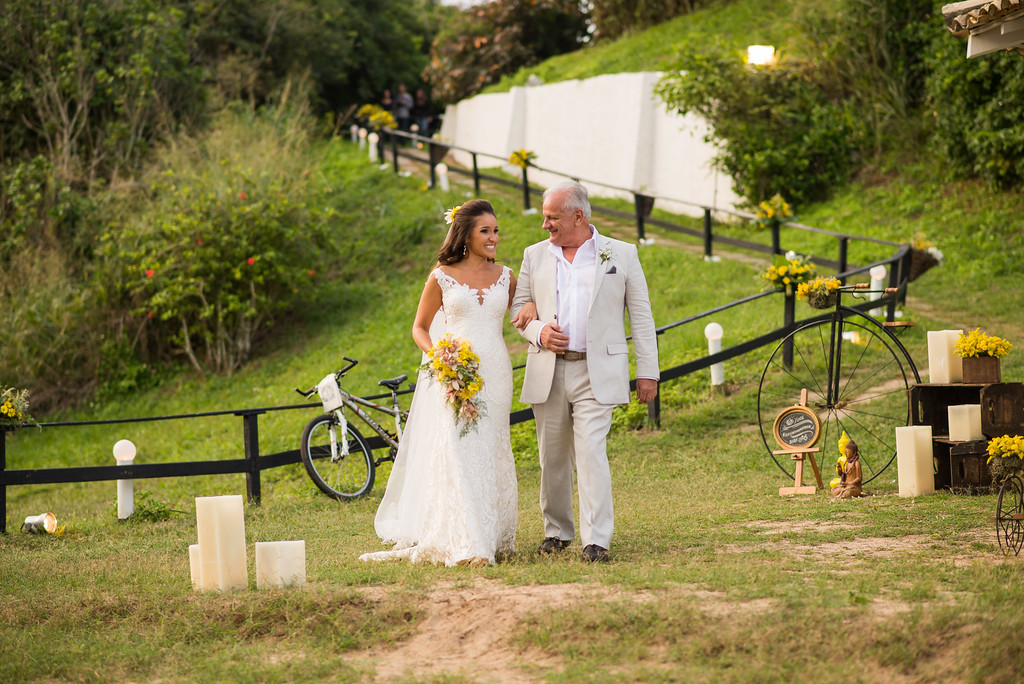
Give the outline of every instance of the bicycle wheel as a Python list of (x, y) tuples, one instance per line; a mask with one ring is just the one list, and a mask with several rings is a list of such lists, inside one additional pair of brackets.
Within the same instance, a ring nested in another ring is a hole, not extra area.
[(916, 371), (904, 349), (872, 319), (852, 320), (843, 316), (812, 322), (794, 331), (777, 346), (765, 367), (759, 387), (757, 410), (762, 439), (770, 455), (780, 469), (790, 477), (794, 477), (795, 466), (788, 456), (771, 453), (780, 448), (774, 439), (773, 424), (780, 410), (799, 403), (802, 388), (808, 390), (808, 406), (820, 417), (821, 429), (815, 459), (820, 465), (825, 481), (835, 471), (834, 464), (839, 455), (838, 442), (844, 430), (858, 445), (865, 484), (879, 476), (896, 456), (895, 428), (908, 425), (910, 418), (908, 371), (916, 380)]
[(356, 498), (366, 494), (372, 489), (375, 478), (375, 468), (370, 450), (361, 434), (350, 424), (346, 424), (349, 453), (332, 461), (331, 444), (331, 432), (335, 433), (340, 448), (339, 422), (334, 414), (324, 414), (310, 421), (304, 429), (300, 451), (302, 460), (308, 474), (319, 489), (333, 498), (344, 500)]
[(996, 525), (997, 540), (1004, 553), (1008, 555), (1011, 550), (1018, 555), (1024, 543), (1024, 484), (1020, 478), (1015, 475), (1005, 480), (1001, 486), (997, 500)]

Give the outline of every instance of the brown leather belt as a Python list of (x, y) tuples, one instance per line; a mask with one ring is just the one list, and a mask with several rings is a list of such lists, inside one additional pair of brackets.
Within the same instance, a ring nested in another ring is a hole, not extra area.
[(569, 350), (562, 354), (562, 359), (565, 361), (571, 361), (586, 360), (586, 352), (573, 351)]

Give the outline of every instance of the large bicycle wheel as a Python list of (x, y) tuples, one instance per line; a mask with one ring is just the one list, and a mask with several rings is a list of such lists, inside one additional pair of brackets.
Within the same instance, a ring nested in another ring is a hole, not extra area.
[(1000, 488), (997, 501), (996, 524), (996, 531), (999, 544), (1006, 555), (1012, 550), (1016, 556), (1024, 544), (1024, 483), (1018, 476), (1012, 476), (1005, 480)]
[(780, 469), (790, 477), (794, 477), (794, 463), (788, 456), (771, 453), (781, 448), (774, 439), (773, 425), (780, 411), (799, 402), (803, 388), (808, 391), (808, 406), (817, 414), (821, 424), (821, 435), (816, 445), (821, 451), (815, 454), (826, 482), (835, 471), (835, 461), (839, 457), (838, 442), (844, 430), (858, 445), (865, 484), (879, 476), (896, 457), (895, 428), (908, 425), (910, 418), (909, 377), (916, 379), (916, 372), (904, 349), (876, 321), (865, 319), (835, 318), (807, 324), (792, 333), (774, 350), (763, 372), (758, 393), (758, 417), (762, 438), (769, 453)]
[[(361, 434), (350, 424), (346, 424), (348, 455), (341, 455), (340, 424), (334, 414), (324, 414), (310, 421), (304, 429), (300, 451), (302, 460), (308, 474), (320, 490), (332, 497), (343, 500), (356, 498), (366, 494), (372, 489), (375, 478), (375, 468), (370, 450)], [(337, 441), (337, 456), (332, 459), (331, 436), (332, 431)]]

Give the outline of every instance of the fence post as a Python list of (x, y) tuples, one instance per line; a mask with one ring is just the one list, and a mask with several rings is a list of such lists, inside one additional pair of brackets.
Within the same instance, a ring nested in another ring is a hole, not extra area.
[(246, 473), (247, 497), (250, 503), (259, 504), (261, 500), (261, 491), (259, 457), (258, 416), (264, 411), (248, 412), (237, 414), (243, 416), (243, 433), (245, 458), (249, 460), (249, 469)]
[(656, 428), (660, 428), (660, 391), (652, 401), (647, 404), (648, 414), (648, 419), (653, 423)]
[(524, 212), (529, 212), (530, 208), (529, 188), (528, 181), (527, 168), (525, 165), (522, 169), (523, 200), (524, 204)]
[(710, 260), (712, 257), (712, 229), (711, 208), (705, 208), (703, 218), (703, 228), (704, 254), (705, 260)]
[[(848, 250), (849, 238), (844, 236), (839, 238), (839, 242), (838, 267), (839, 273), (843, 273), (847, 270), (848, 258)], [(846, 277), (841, 278), (841, 282), (845, 285)]]
[(478, 166), (477, 153), (473, 151), (472, 156), (473, 175), (474, 193), (475, 198), (480, 196), (480, 176)]
[(780, 221), (772, 221), (771, 224), (772, 254), (775, 255), (782, 254), (780, 243)]
[(389, 130), (389, 134), (393, 161), (393, 170), (397, 175), (399, 172), (399, 160), (397, 140), (397, 136), (393, 132)]
[[(6, 484), (0, 481), (0, 534), (6, 534)], [(6, 469), (6, 430), (0, 428), (0, 477)]]
[(791, 369), (793, 364), (793, 340), (788, 336), (791, 329), (795, 322), (795, 292), (787, 290), (784, 296), (784, 325), (787, 330), (787, 336), (784, 341), (783, 354), (783, 364), (786, 369)]
[(430, 142), (428, 145), (428, 156), (429, 160), (428, 165), (430, 168), (430, 188), (432, 189), (436, 187), (436, 179), (435, 166), (433, 159), (435, 158), (434, 143)]

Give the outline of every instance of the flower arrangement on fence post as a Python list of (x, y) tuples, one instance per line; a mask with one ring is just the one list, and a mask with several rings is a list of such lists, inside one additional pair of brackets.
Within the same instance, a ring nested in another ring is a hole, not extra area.
[(523, 148), (515, 151), (510, 155), (509, 160), (510, 163), (522, 169), (525, 169), (533, 163), (536, 158), (536, 154)]
[(370, 104), (365, 104), (357, 111), (356, 116), (367, 121), (367, 125), (376, 131), (380, 131), (384, 128), (397, 128), (397, 123), (390, 111), (376, 105)]
[(12, 431), (25, 425), (39, 425), (28, 412), (29, 406), (28, 398), (29, 394), (27, 389), (18, 389), (7, 386), (0, 386), (0, 429)]
[(791, 251), (782, 256), (777, 256), (773, 265), (764, 272), (761, 277), (769, 282), (774, 289), (785, 290), (787, 295), (792, 295), (799, 284), (809, 281), (816, 276), (816, 266), (806, 257)]
[(784, 199), (780, 193), (777, 193), (769, 199), (762, 201), (758, 206), (755, 216), (755, 223), (764, 228), (769, 228), (785, 220), (795, 218), (790, 204)]
[(998, 482), (1013, 474), (1024, 469), (1024, 436), (1003, 435), (989, 440), (986, 450), (988, 454), (987, 463), (994, 481)]
[(796, 291), (797, 299), (806, 300), (811, 307), (817, 309), (826, 309), (834, 307), (838, 300), (838, 294), (841, 283), (838, 278), (831, 276), (817, 276), (812, 280), (799, 284)]

